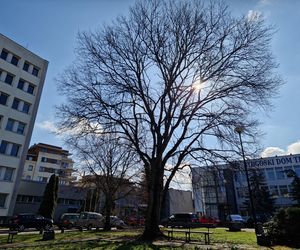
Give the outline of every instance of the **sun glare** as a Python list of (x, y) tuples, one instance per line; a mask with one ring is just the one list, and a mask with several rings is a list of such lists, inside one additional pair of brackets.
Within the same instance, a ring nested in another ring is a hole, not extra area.
[(203, 87), (203, 82), (200, 80), (198, 80), (192, 84), (192, 87), (194, 91), (199, 92)]

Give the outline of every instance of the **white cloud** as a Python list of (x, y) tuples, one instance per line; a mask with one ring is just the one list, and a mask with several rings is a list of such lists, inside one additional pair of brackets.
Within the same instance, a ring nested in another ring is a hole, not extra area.
[(278, 156), (282, 155), (295, 154), (300, 154), (300, 141), (293, 143), (288, 146), (286, 150), (276, 147), (268, 147), (261, 153), (261, 157), (270, 157), (278, 155)]
[(296, 142), (288, 146), (288, 148), (287, 153), (290, 154), (299, 154), (300, 152), (300, 141), (299, 141), (297, 142)]
[(268, 157), (284, 155), (285, 153), (285, 151), (277, 147), (268, 147), (261, 153), (261, 157)]
[(41, 129), (44, 130), (45, 130), (50, 133), (57, 133), (59, 131), (55, 124), (54, 123), (54, 122), (46, 120), (45, 121), (39, 122), (36, 123), (36, 126)]
[(259, 0), (259, 5), (263, 6), (270, 5), (271, 4), (271, 0)]
[(71, 129), (67, 128), (63, 129), (59, 129), (52, 120), (46, 120), (45, 121), (39, 122), (36, 123), (36, 125), (39, 129), (46, 130), (47, 132), (55, 134), (58, 138), (62, 138), (69, 135), (74, 135), (78, 134), (82, 131), (93, 131), (98, 133), (99, 134), (100, 134), (102, 130), (100, 125), (95, 123), (88, 123), (83, 121), (77, 124), (77, 126)]

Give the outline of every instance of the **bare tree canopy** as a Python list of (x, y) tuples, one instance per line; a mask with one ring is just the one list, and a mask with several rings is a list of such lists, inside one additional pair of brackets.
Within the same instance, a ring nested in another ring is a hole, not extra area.
[[(126, 139), (130, 145), (134, 147), (144, 165), (148, 188), (148, 210), (144, 235), (148, 239), (154, 239), (159, 233), (159, 213), (162, 197), (175, 173), (192, 159), (203, 159), (228, 156), (233, 147), (239, 142), (233, 132), (236, 125), (243, 125), (249, 135), (256, 135), (258, 122), (253, 117), (254, 109), (268, 107), (270, 99), (276, 92), (280, 83), (280, 77), (273, 71), (277, 67), (270, 50), (270, 42), (273, 32), (272, 27), (267, 26), (263, 18), (258, 16), (236, 18), (231, 15), (224, 3), (212, 1), (208, 4), (201, 1), (162, 1), (150, 0), (137, 2), (130, 10), (129, 15), (120, 17), (112, 23), (95, 32), (83, 32), (79, 34), (79, 45), (77, 51), (77, 60), (59, 80), (60, 91), (67, 96), (67, 104), (60, 106), (61, 127), (74, 127), (82, 122), (101, 125), (103, 134), (112, 127), (117, 129), (119, 136)], [(167, 181), (163, 181), (167, 169)]]
[(68, 144), (76, 153), (77, 158), (80, 160), (82, 166), (88, 175), (82, 177), (82, 182), (89, 185), (93, 184), (95, 187), (97, 200), (99, 204), (100, 193), (104, 194), (105, 198), (104, 202), (105, 208), (105, 221), (104, 230), (111, 230), (110, 217), (112, 210), (114, 201), (123, 198), (129, 194), (134, 187), (133, 184), (133, 179), (135, 179), (138, 168), (138, 159), (134, 151), (123, 143), (121, 140), (111, 134), (109, 135), (103, 135), (99, 136), (87, 135), (83, 137), (77, 136), (78, 135), (69, 136), (67, 140)]

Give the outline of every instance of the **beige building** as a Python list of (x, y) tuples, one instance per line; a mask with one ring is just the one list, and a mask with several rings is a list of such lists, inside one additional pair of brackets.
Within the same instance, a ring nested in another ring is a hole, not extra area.
[(47, 70), (48, 62), (1, 34), (0, 35), (0, 217), (11, 215), (13, 211), (18, 189), (19, 183), (23, 172), (23, 168), (32, 133), (33, 128)]
[(64, 185), (68, 185), (75, 178), (72, 176), (73, 168), (73, 160), (68, 156), (72, 155), (68, 151), (56, 146), (40, 143), (35, 144), (29, 148), (24, 168), (22, 179), (26, 180), (30, 180), (47, 183), (51, 175), (54, 174), (58, 175), (60, 180), (60, 184)]

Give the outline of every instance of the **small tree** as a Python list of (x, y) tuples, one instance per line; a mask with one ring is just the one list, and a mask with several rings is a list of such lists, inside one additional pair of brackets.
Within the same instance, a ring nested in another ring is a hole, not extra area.
[[(257, 170), (256, 170), (251, 171), (251, 172), (249, 180), (252, 193), (253, 201), (254, 208), (257, 214), (262, 214), (266, 215), (267, 214), (269, 215), (273, 213), (274, 209), (274, 200), (269, 192), (267, 188), (265, 179), (264, 175), (261, 171)], [(246, 199), (245, 204), (247, 207), (250, 212), (251, 210), (250, 202), (249, 199), (249, 195)]]
[(39, 212), (39, 214), (47, 218), (53, 219), (53, 217), (56, 205), (57, 205), (58, 191), (58, 187), (59, 179), (54, 173), (50, 178), (48, 183), (45, 188), (43, 199), (40, 205)]
[(297, 250), (300, 246), (300, 239), (299, 235), (300, 227), (300, 208), (292, 207), (293, 208), (282, 209), (276, 214), (270, 222), (266, 224), (268, 235), (273, 245), (285, 245), (293, 247), (297, 247)]
[(123, 143), (121, 139), (116, 138), (110, 135), (92, 136), (79, 137), (75, 135), (69, 137), (67, 141), (71, 147), (75, 150), (81, 162), (90, 175), (84, 177), (83, 182), (93, 188), (94, 196), (98, 193), (98, 198), (94, 197), (94, 199), (90, 194), (90, 205), (86, 204), (85, 208), (88, 207), (93, 211), (95, 211), (96, 203), (97, 199), (99, 202), (99, 193), (104, 194), (104, 201), (105, 221), (104, 230), (111, 230), (110, 221), (110, 216), (114, 206), (114, 202), (119, 199), (124, 197), (130, 193), (132, 186), (130, 180), (135, 174), (131, 170), (132, 166), (135, 166), (136, 160), (135, 155), (131, 149)]
[(296, 201), (298, 206), (300, 205), (300, 179), (297, 174), (293, 171), (293, 173), (291, 173), (291, 176), (294, 177), (294, 178), (291, 184), (291, 193), (292, 199)]

